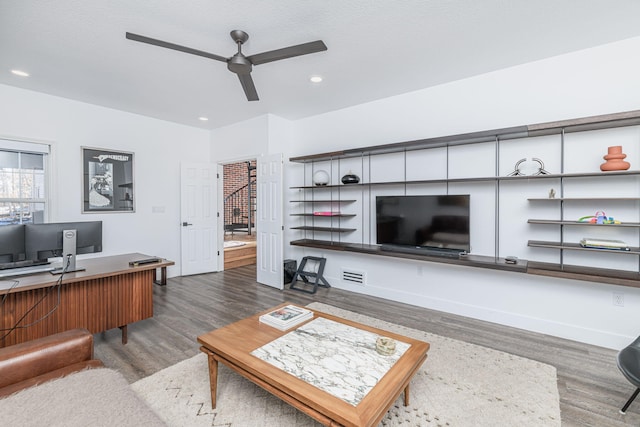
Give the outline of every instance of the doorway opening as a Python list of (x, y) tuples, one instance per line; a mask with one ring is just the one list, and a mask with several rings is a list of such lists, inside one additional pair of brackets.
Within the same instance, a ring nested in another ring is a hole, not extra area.
[(256, 208), (256, 159), (223, 165), (223, 174), (224, 250), (224, 270), (256, 263), (256, 230), (255, 226)]

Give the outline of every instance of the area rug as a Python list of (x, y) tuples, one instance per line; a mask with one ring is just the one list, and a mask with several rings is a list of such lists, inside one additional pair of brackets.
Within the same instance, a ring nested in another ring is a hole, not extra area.
[[(311, 303), (310, 308), (429, 342), (431, 346), (427, 360), (411, 381), (411, 404), (405, 408), (402, 403), (402, 396), (396, 401), (379, 426), (561, 426), (556, 371), (554, 367), (510, 354), (386, 322), (319, 303)], [(217, 408), (213, 411), (211, 407), (207, 360), (205, 354), (200, 354), (132, 384), (132, 388), (142, 397), (169, 426), (247, 427), (256, 426), (320, 426), (317, 422), (220, 364), (218, 381)]]
[(224, 241), (223, 246), (225, 248), (229, 248), (238, 247), (246, 245), (246, 242), (238, 241)]

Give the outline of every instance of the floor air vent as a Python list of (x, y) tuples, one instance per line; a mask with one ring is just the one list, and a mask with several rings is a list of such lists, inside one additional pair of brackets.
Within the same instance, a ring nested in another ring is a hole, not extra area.
[(366, 276), (364, 272), (352, 270), (348, 270), (342, 269), (342, 281), (347, 283), (359, 285), (364, 285)]

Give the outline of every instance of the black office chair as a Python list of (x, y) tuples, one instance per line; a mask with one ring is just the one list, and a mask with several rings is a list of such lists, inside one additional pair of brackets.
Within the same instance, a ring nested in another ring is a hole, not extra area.
[(640, 336), (617, 354), (617, 364), (619, 369), (629, 382), (630, 382), (637, 388), (625, 404), (620, 411), (620, 413), (624, 414), (630, 405), (638, 395), (640, 392)]

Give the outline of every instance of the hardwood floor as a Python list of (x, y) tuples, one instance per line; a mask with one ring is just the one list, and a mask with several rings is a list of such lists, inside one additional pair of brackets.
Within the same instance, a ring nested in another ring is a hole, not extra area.
[(122, 346), (118, 328), (96, 335), (96, 355), (109, 367), (120, 370), (131, 383), (199, 353), (196, 336), (269, 308), (281, 302), (288, 301), (304, 305), (316, 301), (418, 329), (492, 348), (547, 363), (557, 368), (562, 420), (562, 426), (640, 426), (640, 397), (631, 406), (625, 416), (617, 412), (635, 388), (618, 372), (615, 361), (616, 351), (580, 343), (390, 301), (333, 288), (319, 288), (317, 293), (312, 295), (286, 289), (281, 291), (255, 283), (255, 264), (222, 272), (169, 279), (166, 287), (154, 286), (154, 317), (129, 325), (129, 343)]

